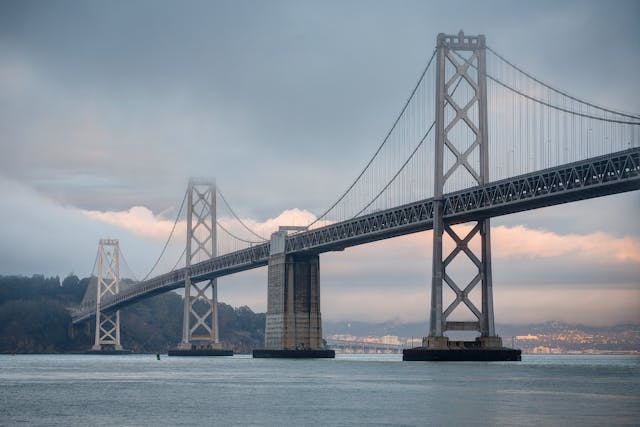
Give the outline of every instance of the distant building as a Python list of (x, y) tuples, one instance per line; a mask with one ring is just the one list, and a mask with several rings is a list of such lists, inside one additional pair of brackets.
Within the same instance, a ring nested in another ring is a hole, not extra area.
[(518, 340), (539, 340), (539, 337), (536, 335), (532, 335), (528, 334), (530, 335), (525, 335), (515, 336), (515, 339)]
[(391, 345), (400, 345), (402, 344), (397, 336), (386, 335), (381, 337), (381, 343)]

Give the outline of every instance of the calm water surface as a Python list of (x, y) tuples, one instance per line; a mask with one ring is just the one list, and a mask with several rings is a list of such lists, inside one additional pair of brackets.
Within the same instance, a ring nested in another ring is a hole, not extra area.
[(338, 426), (371, 425), (389, 426), (534, 425), (567, 426), (640, 425), (640, 356), (524, 356), (521, 363), (467, 363), (401, 362), (401, 355), (338, 355), (335, 360), (283, 360), (253, 359), (249, 356), (213, 358), (183, 358), (163, 356), (159, 362), (153, 355), (108, 356), (59, 355), (0, 355), (0, 424), (56, 426), (233, 425)]

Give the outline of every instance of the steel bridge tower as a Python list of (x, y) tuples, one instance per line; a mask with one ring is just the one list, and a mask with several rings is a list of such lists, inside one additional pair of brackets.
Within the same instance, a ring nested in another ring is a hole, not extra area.
[(217, 256), (216, 209), (216, 190), (215, 183), (207, 181), (199, 181), (191, 179), (189, 183), (187, 198), (187, 221), (186, 266), (183, 327), (182, 340), (178, 348), (185, 350), (200, 347), (213, 349), (220, 347), (218, 328), (217, 293), (217, 279), (208, 280), (203, 282), (196, 282), (191, 280), (189, 269), (192, 263), (212, 258)]
[(116, 351), (122, 351), (122, 347), (120, 341), (120, 321), (119, 310), (111, 313), (101, 311), (101, 301), (105, 296), (116, 295), (119, 291), (119, 244), (118, 240), (108, 239), (100, 239), (99, 244), (97, 263), (98, 273), (96, 291), (96, 313), (95, 342), (91, 351), (103, 351), (109, 348)]
[[(443, 217), (443, 196), (447, 182), (461, 174), (472, 177), (474, 184), (483, 185), (489, 182), (489, 152), (487, 107), (486, 52), (484, 35), (468, 36), (461, 31), (458, 35), (439, 34), (437, 38), (435, 158), (432, 280), (429, 336), (424, 339), (424, 347), (435, 349), (445, 349), (454, 345), (443, 333), (447, 331), (479, 331), (481, 336), (475, 341), (480, 348), (502, 348), (501, 339), (495, 335), (494, 323), (491, 259), (490, 218), (479, 219), (466, 235), (459, 235)], [(475, 274), (469, 282), (456, 282), (448, 273), (448, 268), (456, 257), (467, 257), (472, 263)], [(449, 321), (449, 316), (462, 303), (475, 321)], [(447, 307), (443, 306), (443, 287), (445, 283), (454, 292), (455, 298)], [(478, 284), (481, 288), (481, 307), (477, 307), (470, 299), (470, 293)], [(455, 247), (447, 256), (443, 251), (443, 238), (446, 233), (453, 240)], [(479, 257), (469, 246), (475, 236), (480, 238), (480, 252)], [(463, 98), (455, 93), (460, 85), (468, 86), (469, 97)], [(466, 142), (460, 142), (460, 133), (470, 136)]]

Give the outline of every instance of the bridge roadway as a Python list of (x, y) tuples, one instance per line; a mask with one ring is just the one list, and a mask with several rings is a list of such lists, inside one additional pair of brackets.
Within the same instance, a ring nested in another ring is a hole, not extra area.
[[(454, 224), (591, 198), (640, 189), (640, 148), (635, 147), (626, 150), (506, 179), (443, 195), (445, 222)], [(426, 230), (432, 229), (433, 221), (434, 199), (430, 198), (288, 236), (286, 242), (286, 253), (319, 253), (342, 250), (349, 247)], [(199, 281), (223, 276), (267, 265), (271, 243), (265, 243), (223, 255), (190, 266), (192, 280)], [(134, 303), (138, 300), (184, 286), (186, 267), (153, 278), (133, 286), (101, 301), (102, 310), (115, 310)], [(73, 322), (78, 323), (95, 315), (95, 301), (80, 307), (71, 313)]]

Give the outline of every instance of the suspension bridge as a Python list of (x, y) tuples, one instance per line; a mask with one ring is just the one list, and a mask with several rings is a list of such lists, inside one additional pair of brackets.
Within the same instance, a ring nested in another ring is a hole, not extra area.
[[(405, 351), (405, 360), (443, 359), (454, 353), (460, 357), (519, 360), (519, 352), (504, 348), (494, 329), (490, 228), (491, 217), (640, 189), (640, 115), (601, 106), (565, 92), (530, 74), (487, 45), (484, 37), (438, 34), (437, 44), (400, 112), (368, 161), (333, 204), (304, 227), (281, 227), (266, 238), (243, 222), (213, 182), (191, 181), (161, 255), (145, 278), (127, 286), (120, 286), (119, 273), (120, 253), (117, 241), (101, 240), (96, 263), (98, 267), (96, 286), (89, 288), (82, 304), (71, 313), (74, 324), (96, 318), (95, 350), (120, 347), (118, 310), (139, 300), (178, 288), (185, 288), (182, 351), (204, 348), (220, 351), (217, 320), (217, 278), (268, 265), (266, 338), (264, 349), (253, 352), (256, 357), (298, 356), (331, 357), (332, 352), (323, 348), (320, 303), (319, 254), (426, 230), (433, 230), (433, 244), (430, 328), (421, 348)], [(182, 218), (186, 202), (186, 248), (170, 271), (152, 276)], [(472, 342), (450, 341), (446, 331), (475, 331), (479, 336)], [(462, 258), (471, 265), (471, 274), (463, 278), (454, 271), (453, 262)], [(471, 228), (455, 227), (470, 222)]]

